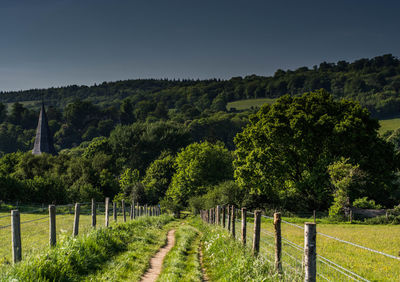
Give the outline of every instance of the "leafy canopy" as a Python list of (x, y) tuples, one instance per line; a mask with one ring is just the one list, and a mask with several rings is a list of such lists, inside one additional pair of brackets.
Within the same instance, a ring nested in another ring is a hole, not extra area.
[(392, 146), (378, 137), (377, 132), (379, 125), (377, 121), (370, 118), (369, 112), (357, 103), (345, 100), (335, 101), (330, 94), (323, 90), (306, 93), (299, 97), (283, 96), (274, 105), (265, 105), (254, 115), (250, 117), (250, 124), (235, 139), (236, 146), (235, 177), (240, 187), (253, 194), (260, 196), (269, 204), (283, 206), (290, 209), (299, 208), (328, 208), (332, 200), (327, 169), (328, 165), (343, 157), (348, 158), (350, 163), (359, 165), (368, 175), (365, 187), (357, 197), (366, 196), (382, 202), (390, 202), (393, 173), (397, 166), (396, 158)]

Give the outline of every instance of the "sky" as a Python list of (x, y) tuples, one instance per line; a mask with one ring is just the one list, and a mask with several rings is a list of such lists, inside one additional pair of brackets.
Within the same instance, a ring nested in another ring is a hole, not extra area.
[(0, 0), (0, 91), (55, 87), (70, 85), (90, 85), (107, 81), (142, 78), (217, 78), (228, 79), (235, 76), (258, 75), (272, 75), (278, 69), (294, 69), (304, 66), (311, 67), (324, 61), (333, 62), (340, 60), (353, 61), (360, 58), (369, 58), (389, 53), (400, 57), (400, 16), (400, 1), (378, 0), (274, 0), (49, 0)]

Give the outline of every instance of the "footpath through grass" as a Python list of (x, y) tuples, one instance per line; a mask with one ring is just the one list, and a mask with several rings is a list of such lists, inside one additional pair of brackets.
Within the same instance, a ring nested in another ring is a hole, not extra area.
[(167, 255), (163, 263), (163, 269), (157, 281), (202, 281), (202, 274), (199, 259), (199, 253), (198, 253), (200, 241), (200, 235), (197, 229), (187, 224), (180, 225), (175, 233), (175, 239), (176, 237), (175, 245)]
[(143, 217), (127, 223), (118, 223), (109, 228), (101, 228), (75, 238), (65, 238), (55, 247), (46, 252), (28, 257), (14, 267), (3, 267), (0, 277), (0, 281), (35, 281), (106, 281), (113, 281), (138, 280), (147, 268), (151, 257), (165, 241), (167, 225), (174, 219), (170, 216), (163, 215), (158, 217)]

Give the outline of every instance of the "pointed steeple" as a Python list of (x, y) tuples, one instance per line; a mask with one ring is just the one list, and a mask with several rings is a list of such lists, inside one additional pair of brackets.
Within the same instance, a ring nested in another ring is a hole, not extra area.
[(44, 104), (42, 101), (42, 104), (39, 116), (38, 124), (37, 128), (35, 141), (33, 151), (32, 149), (32, 154), (37, 155), (39, 155), (43, 153), (48, 153), (54, 155), (58, 154), (57, 153), (54, 148), (53, 139), (48, 124), (47, 116), (45, 110)]

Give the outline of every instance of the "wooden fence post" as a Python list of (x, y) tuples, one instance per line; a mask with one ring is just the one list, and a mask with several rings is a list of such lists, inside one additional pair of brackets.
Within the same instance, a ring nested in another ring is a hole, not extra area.
[(20, 223), (20, 214), (18, 210), (12, 210), (11, 213), (11, 222), (12, 242), (12, 252), (13, 262), (14, 264), (20, 261), (21, 261), (22, 257), (21, 234)]
[(92, 199), (91, 208), (92, 223), (92, 227), (95, 228), (96, 226), (96, 206), (95, 201), (96, 200)]
[(233, 204), (231, 207), (231, 232), (234, 239), (235, 237), (235, 225), (236, 227), (235, 220), (235, 207)]
[(229, 232), (231, 228), (230, 210), (230, 206), (228, 205), (227, 205), (227, 228)]
[(275, 268), (276, 272), (281, 273), (282, 273), (281, 253), (282, 252), (281, 233), (281, 213), (274, 213), (274, 220), (275, 240)]
[(126, 211), (125, 202), (123, 199), (121, 202), (122, 208), (123, 218), (123, 222), (126, 222)]
[(109, 225), (109, 197), (106, 197), (105, 200), (105, 227), (108, 227)]
[(81, 204), (77, 203), (76, 202), (75, 207), (74, 223), (73, 230), (73, 236), (77, 236), (79, 232), (79, 225), (80, 209), (80, 205)]
[(304, 281), (309, 282), (315, 282), (316, 280), (316, 225), (317, 224), (305, 222), (304, 237)]
[(246, 230), (247, 226), (246, 217), (246, 208), (242, 208), (241, 211), (241, 221), (242, 219), (241, 228), (241, 238), (243, 245), (246, 245)]
[(351, 224), (352, 222), (353, 216), (352, 209), (350, 209), (350, 213), (349, 214), (350, 220), (349, 220)]
[(226, 225), (226, 210), (225, 206), (222, 206), (222, 225), (224, 229)]
[(146, 203), (145, 208), (145, 214), (144, 212), (145, 216), (148, 216), (148, 207)]
[(55, 246), (56, 244), (56, 209), (55, 205), (49, 205), (48, 210), (49, 208), (49, 243), (50, 247)]
[(254, 226), (253, 245), (252, 249), (254, 257), (255, 256), (257, 256), (259, 252), (260, 242), (260, 236), (261, 218), (261, 212), (260, 210), (256, 210), (255, 212), (254, 210)]
[(114, 221), (117, 221), (117, 207), (116, 202), (113, 202), (113, 217)]
[(135, 216), (134, 214), (135, 212), (135, 205), (133, 200), (130, 207), (130, 219), (133, 220)]
[(216, 210), (216, 224), (219, 225), (220, 223), (220, 207), (221, 206), (217, 205)]

